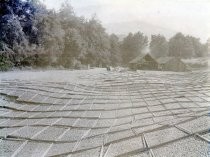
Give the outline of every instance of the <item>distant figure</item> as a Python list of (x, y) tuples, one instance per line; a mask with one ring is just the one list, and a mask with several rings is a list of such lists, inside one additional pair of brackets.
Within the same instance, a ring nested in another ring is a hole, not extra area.
[(110, 66), (108, 66), (106, 67), (107, 71), (111, 71), (111, 70)]

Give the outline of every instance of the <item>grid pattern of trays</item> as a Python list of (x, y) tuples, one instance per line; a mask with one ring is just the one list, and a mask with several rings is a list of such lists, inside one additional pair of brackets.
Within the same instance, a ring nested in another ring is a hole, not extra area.
[[(210, 119), (209, 115), (210, 103), (210, 83), (207, 72), (178, 73), (160, 72), (106, 72), (102, 72), (94, 75), (81, 76), (75, 84), (67, 83), (13, 80), (1, 80), (0, 85), (0, 156), (35, 156), (39, 157), (43, 156), (94, 157), (130, 156), (135, 157), (140, 156), (144, 157), (193, 156), (209, 156), (210, 150), (209, 146), (210, 138), (209, 130), (210, 126)], [(80, 80), (86, 80), (85, 84), (80, 82)]]

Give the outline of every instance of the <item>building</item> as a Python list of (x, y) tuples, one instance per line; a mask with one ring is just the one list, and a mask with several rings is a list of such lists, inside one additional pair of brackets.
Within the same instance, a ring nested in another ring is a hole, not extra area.
[(189, 71), (189, 70), (187, 66), (180, 58), (176, 57), (161, 57), (157, 59), (157, 61), (159, 65), (158, 64), (158, 69), (162, 71), (169, 71), (182, 72)]
[(158, 70), (158, 62), (150, 55), (152, 54), (142, 54), (136, 57), (136, 58), (129, 62), (129, 68), (133, 70)]

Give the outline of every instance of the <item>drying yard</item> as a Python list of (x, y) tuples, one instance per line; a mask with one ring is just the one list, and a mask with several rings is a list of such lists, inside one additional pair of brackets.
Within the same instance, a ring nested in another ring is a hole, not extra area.
[(26, 71), (0, 73), (0, 156), (5, 157), (16, 156), (27, 157), (31, 156), (35, 157), (50, 156), (87, 157), (111, 157), (116, 156), (127, 157), (210, 157), (210, 135), (209, 131), (210, 127), (210, 79), (208, 76), (209, 71), (184, 72), (186, 73), (147, 71), (129, 72), (106, 71), (105, 69), (91, 69), (93, 70), (75, 71), (61, 71), (57, 70), (47, 71)]

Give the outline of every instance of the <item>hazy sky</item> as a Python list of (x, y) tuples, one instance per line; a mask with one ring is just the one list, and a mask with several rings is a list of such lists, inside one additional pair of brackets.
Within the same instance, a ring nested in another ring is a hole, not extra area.
[[(84, 16), (88, 18), (95, 13), (102, 23), (107, 30), (108, 33), (125, 34), (129, 32), (143, 31), (144, 33), (148, 35), (156, 33), (156, 34), (160, 33), (165, 35), (169, 37), (175, 33), (180, 31), (186, 34), (190, 34), (201, 38), (205, 42), (209, 36), (210, 38), (210, 0), (70, 0), (70, 2), (73, 7), (76, 14), (80, 16)], [(48, 8), (54, 8), (58, 10), (62, 2), (66, 0), (44, 0)]]

